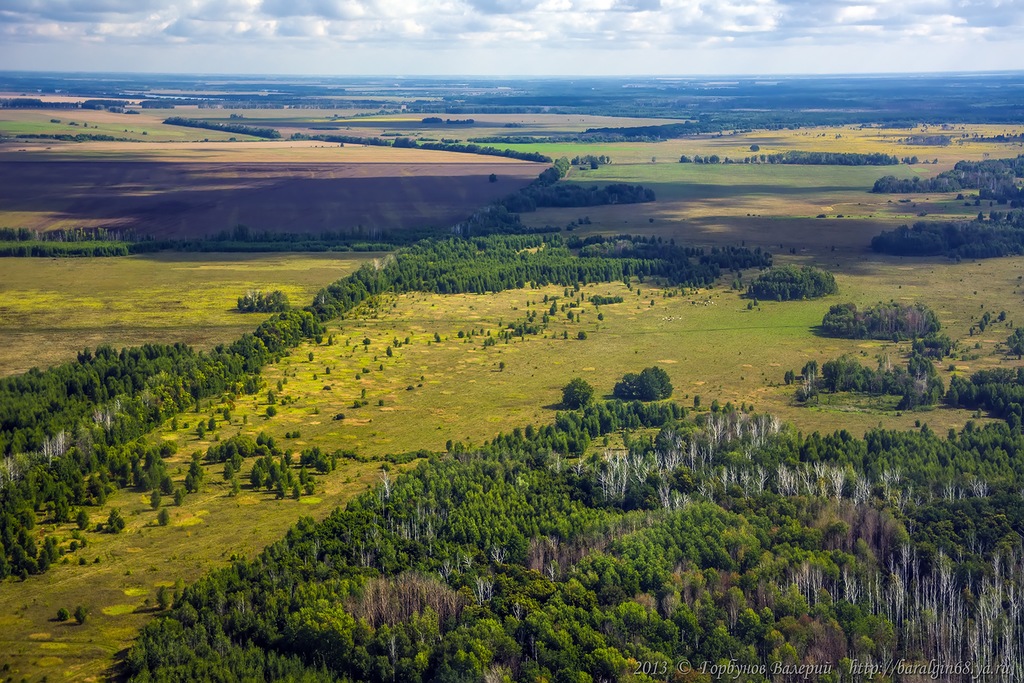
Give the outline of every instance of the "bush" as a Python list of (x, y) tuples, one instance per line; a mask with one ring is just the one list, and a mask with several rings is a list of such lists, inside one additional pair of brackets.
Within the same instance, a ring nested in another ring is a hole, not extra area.
[(57, 612), (56, 619), (60, 622), (65, 622), (69, 620), (71, 616), (71, 614), (68, 609), (61, 607)]
[(118, 508), (113, 508), (108, 517), (106, 529), (109, 533), (119, 533), (125, 528), (125, 522)]
[(84, 624), (88, 616), (88, 610), (84, 606), (80, 605), (75, 608), (74, 617), (78, 624)]
[(160, 526), (168, 526), (170, 519), (170, 515), (167, 508), (161, 508), (158, 514), (157, 519)]

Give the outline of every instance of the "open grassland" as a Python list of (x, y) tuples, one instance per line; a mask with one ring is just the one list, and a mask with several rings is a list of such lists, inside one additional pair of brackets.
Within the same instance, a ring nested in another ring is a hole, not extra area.
[(236, 311), (236, 299), (251, 289), (282, 290), (295, 305), (306, 305), (320, 287), (356, 269), (360, 263), (377, 255), (361, 254), (174, 254), (116, 258), (68, 259), (0, 258), (0, 376), (70, 360), (82, 349), (109, 343), (117, 348), (154, 342), (165, 343), (183, 342), (204, 348), (230, 341), (255, 328), (268, 314), (246, 314)]
[[(161, 238), (185, 238), (216, 234), (242, 224), (255, 231), (315, 234), (339, 231), (368, 238), (387, 232), (448, 226), (466, 217), (478, 208), (525, 185), (539, 174), (539, 164), (461, 154), (410, 150), (408, 156), (389, 148), (375, 148), (370, 156), (335, 147), (333, 160), (306, 163), (240, 160), (229, 163), (208, 161), (185, 163), (134, 161), (117, 158), (98, 160), (15, 160), (0, 166), (0, 226), (43, 230), (80, 227), (127, 229)], [(71, 152), (88, 152), (85, 144), (72, 146)], [(488, 182), (493, 172), (497, 182)]]

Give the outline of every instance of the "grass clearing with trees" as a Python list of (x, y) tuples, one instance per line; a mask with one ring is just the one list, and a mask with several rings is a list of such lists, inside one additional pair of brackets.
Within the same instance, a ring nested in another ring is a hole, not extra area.
[[(918, 208), (870, 196), (857, 183), (878, 176), (879, 168), (696, 166), (661, 163), (611, 166), (574, 174), (578, 180), (641, 182), (658, 192), (655, 204), (539, 211), (524, 218), (562, 225), (584, 213), (593, 214), (592, 232), (641, 232), (713, 243), (785, 245), (775, 264), (814, 265), (834, 271), (841, 293), (813, 301), (753, 303), (729, 286), (730, 273), (713, 289), (672, 292), (637, 281), (583, 286), (581, 294), (624, 299), (613, 305), (568, 307), (578, 294), (555, 286), (482, 295), (387, 294), (329, 326), (322, 342), (301, 345), (261, 374), (265, 384), (258, 394), (205, 401), (198, 412), (178, 415), (149, 438), (174, 444), (175, 452), (165, 463), (177, 486), (183, 482), (192, 455), (238, 434), (271, 434), (282, 448), (293, 453), (312, 446), (356, 451), (356, 459), (342, 458), (336, 471), (319, 477), (314, 494), (280, 498), (242, 486), (234, 497), (220, 465), (204, 466), (205, 484), (178, 507), (164, 495), (159, 510), (170, 510), (168, 525), (161, 525), (151, 497), (125, 488), (89, 512), (89, 524), (106, 521), (112, 509), (120, 509), (126, 528), (119, 534), (84, 533), (89, 545), (66, 557), (87, 559), (87, 565), (62, 566), (0, 591), (4, 658), (18, 675), (98, 675), (158, 609), (160, 590), (224, 565), (233, 553), (249, 556), (282, 534), (302, 513), (318, 517), (378, 480), (380, 463), (360, 461), (420, 449), (443, 451), (449, 441), (481, 442), (518, 427), (551, 424), (563, 398), (562, 387), (575, 376), (587, 381), (600, 399), (624, 376), (655, 365), (671, 377), (675, 401), (689, 409), (700, 395), (703, 414), (713, 402), (751, 405), (784, 418), (803, 431), (845, 429), (856, 435), (878, 425), (911, 430), (919, 419), (938, 433), (964, 424), (974, 413), (942, 407), (923, 412), (896, 411), (897, 398), (834, 394), (809, 407), (794, 402), (795, 387), (783, 384), (784, 372), (849, 354), (871, 367), (883, 353), (902, 364), (911, 344), (823, 338), (815, 331), (830, 305), (850, 301), (864, 308), (879, 301), (922, 302), (937, 312), (945, 333), (962, 343), (956, 357), (938, 364), (944, 381), (982, 368), (1021, 366), (1000, 349), (1015, 324), (1024, 323), (1021, 259), (952, 262), (873, 256), (862, 238)], [(54, 361), (100, 341), (115, 341), (138, 325), (160, 341), (169, 342), (167, 322), (142, 323), (139, 303), (157, 295), (153, 278), (168, 263), (188, 264), (171, 274), (166, 299), (154, 299), (154, 313), (186, 318), (199, 346), (232, 339), (264, 319), (235, 312), (236, 298), (252, 287), (283, 290), (295, 306), (305, 305), (320, 286), (341, 276), (333, 257), (217, 257), (59, 261), (23, 259), (25, 280), (40, 278), (41, 268), (83, 268), (76, 276), (54, 271), (62, 289), (44, 295), (3, 285), (5, 298), (25, 303), (19, 320), (34, 320), (38, 333), (5, 348), (55, 349)], [(77, 299), (74, 290), (106, 267), (130, 269), (121, 276), (141, 288), (109, 292), (109, 298)], [(81, 312), (82, 334), (70, 334), (66, 352), (43, 335), (64, 308)], [(499, 333), (546, 312), (556, 308), (542, 333), (502, 339)], [(81, 604), (88, 609), (83, 625), (53, 620), (60, 608), (73, 612)], [(983, 314), (1005, 310), (1008, 316), (979, 333), (969, 332)], [(214, 333), (197, 332), (200, 310), (168, 308), (168, 304), (200, 304)], [(113, 326), (87, 325), (102, 310), (111, 316)], [(209, 285), (195, 301), (195, 273)], [(248, 279), (269, 261), (269, 277)], [(818, 210), (829, 207), (829, 219), (815, 219)], [(237, 474), (247, 483), (251, 461)], [(621, 446), (621, 435), (610, 435), (610, 446)], [(744, 288), (757, 273), (743, 272)], [(933, 205), (954, 207), (945, 197)]]

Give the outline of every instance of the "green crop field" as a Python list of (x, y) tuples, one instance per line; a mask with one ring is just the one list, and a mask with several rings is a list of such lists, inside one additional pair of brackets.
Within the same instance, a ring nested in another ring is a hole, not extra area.
[(252, 289), (283, 291), (294, 304), (305, 305), (322, 285), (350, 272), (375, 254), (236, 254), (163, 254), (120, 258), (68, 259), (1, 258), (0, 266), (0, 376), (70, 360), (82, 349), (109, 343), (117, 348), (153, 342), (168, 343), (183, 342), (201, 347), (232, 341), (255, 327), (266, 314), (244, 314), (236, 311), (237, 298)]
[(145, 112), (134, 115), (93, 110), (2, 110), (0, 114), (0, 136), (39, 135), (104, 135), (142, 142), (178, 142), (202, 140), (227, 141), (233, 138), (238, 141), (255, 141), (260, 139), (252, 136), (212, 130), (189, 128), (164, 124), (163, 120), (172, 114), (167, 111)]

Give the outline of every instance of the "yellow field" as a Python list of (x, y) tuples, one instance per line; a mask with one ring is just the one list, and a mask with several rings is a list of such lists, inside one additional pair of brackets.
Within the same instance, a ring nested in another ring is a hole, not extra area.
[(41, 367), (73, 359), (81, 349), (109, 343), (117, 348), (153, 342), (168, 343), (183, 342), (203, 348), (234, 340), (256, 327), (267, 314), (244, 314), (236, 311), (237, 298), (250, 289), (282, 290), (296, 306), (306, 305), (322, 285), (344, 276), (377, 254), (173, 254), (117, 258), (73, 259), (0, 258), (0, 376), (23, 372), (34, 366)]

